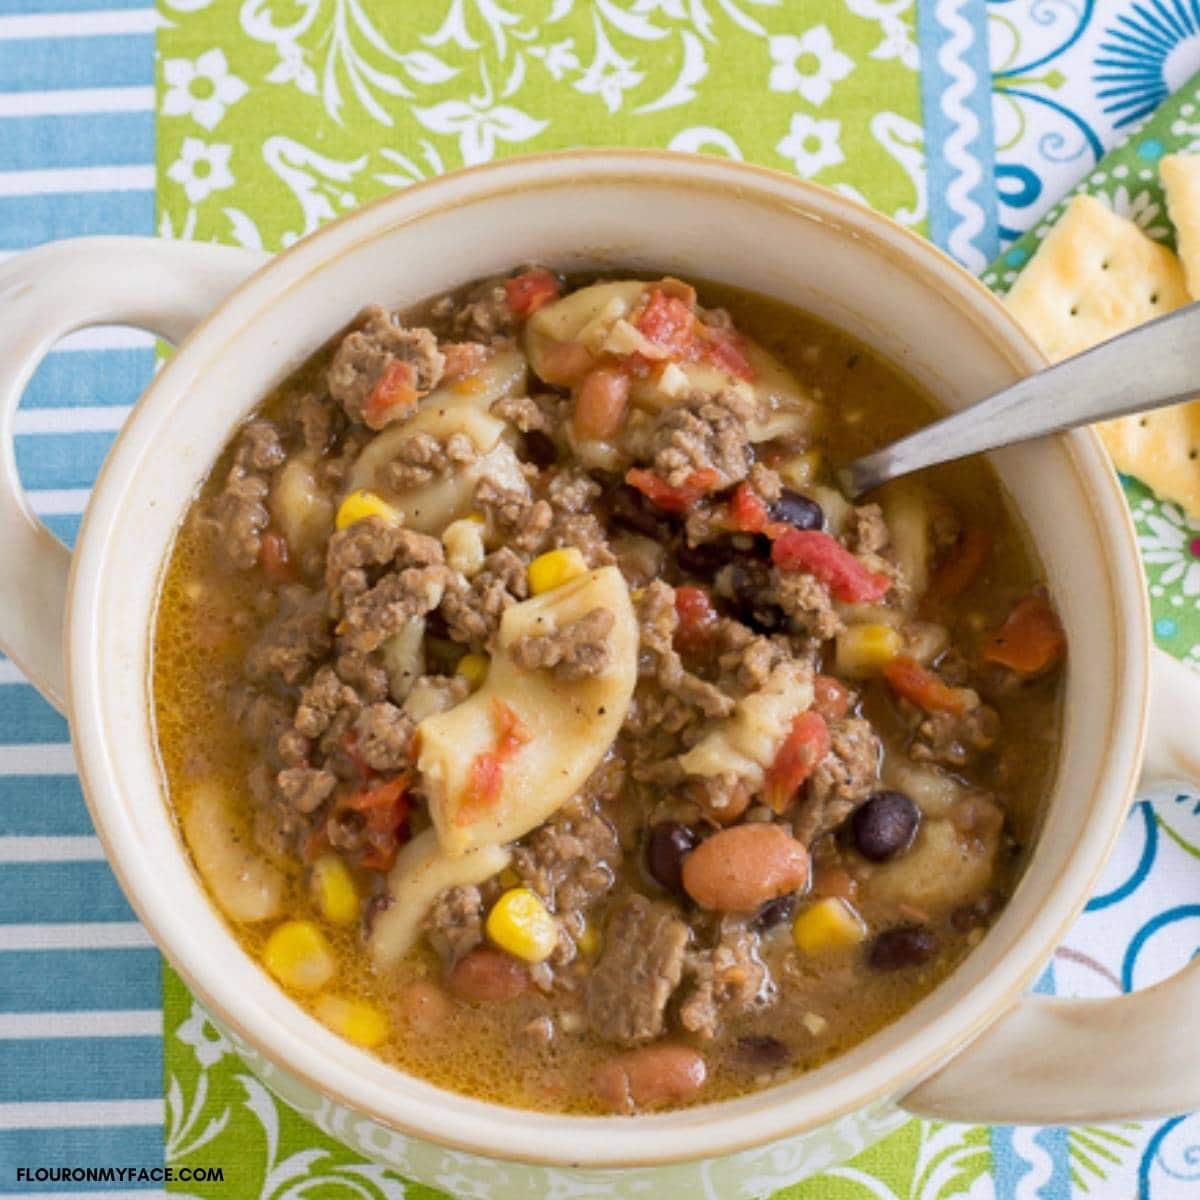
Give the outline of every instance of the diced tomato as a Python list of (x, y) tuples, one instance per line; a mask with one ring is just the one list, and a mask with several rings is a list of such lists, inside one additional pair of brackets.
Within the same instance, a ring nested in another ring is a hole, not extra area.
[(741, 483), (735, 490), (730, 503), (730, 526), (739, 532), (758, 533), (766, 531), (770, 519), (767, 505), (747, 483)]
[(288, 543), (283, 534), (269, 528), (262, 534), (259, 555), (259, 563), (268, 579), (277, 584), (294, 582), (296, 578), (295, 568), (290, 560)]
[(406, 795), (410, 780), (406, 774), (340, 798), (335, 807), (335, 812), (349, 810), (361, 814), (364, 820), (365, 847), (360, 862), (365, 869), (386, 871), (393, 865), (399, 846), (407, 839), (411, 806)]
[(408, 415), (416, 406), (419, 394), (415, 386), (415, 370), (411, 363), (395, 358), (387, 367), (363, 406), (363, 419), (368, 428), (381, 429), (390, 422)]
[(874, 602), (880, 600), (890, 588), (891, 580), (886, 574), (871, 572), (831, 535), (820, 531), (792, 529), (778, 537), (772, 545), (772, 562), (781, 569), (807, 572), (824, 584), (835, 599), (850, 602)]
[(707, 592), (698, 587), (685, 585), (675, 588), (675, 609), (680, 621), (675, 640), (680, 649), (695, 650), (707, 643), (716, 625), (718, 615)]
[(503, 779), (503, 765), (496, 751), (484, 751), (476, 754), (471, 763), (463, 798), (456, 815), (456, 822), (463, 825), (471, 823), (481, 812), (490, 809), (499, 797)]
[(490, 713), (496, 737), (494, 749), (477, 753), (471, 762), (465, 787), (454, 821), (460, 825), (469, 824), (493, 806), (499, 797), (503, 781), (503, 767), (519, 748), (531, 740), (532, 734), (509, 705), (497, 697), (492, 697)]
[(945, 683), (942, 679), (912, 658), (901, 656), (883, 666), (883, 674), (888, 683), (897, 694), (928, 713), (945, 713), (960, 717), (979, 704), (978, 695), (971, 689), (953, 687)]
[(376, 774), (363, 757), (357, 751), (358, 733), (351, 728), (343, 737), (341, 741), (342, 749), (351, 760), (359, 775), (364, 781), (373, 778)]
[(558, 297), (560, 291), (558, 282), (550, 272), (541, 268), (534, 268), (509, 279), (505, 283), (506, 300), (511, 311), (520, 318), (525, 319), (533, 315), (537, 310)]
[(440, 347), (445, 359), (443, 374), (443, 381), (450, 383), (461, 381), (466, 377), (475, 375), (482, 367), (489, 357), (491, 352), (487, 346), (477, 342), (456, 342), (454, 343), (442, 343)]
[(828, 721), (838, 720), (846, 716), (851, 706), (851, 696), (849, 690), (837, 679), (829, 675), (819, 674), (814, 677), (813, 686), (814, 692), (813, 709), (819, 713)]
[(691, 473), (682, 486), (674, 487), (652, 472), (641, 468), (631, 468), (624, 478), (628, 484), (644, 494), (653, 504), (667, 512), (683, 513), (707, 493), (715, 489), (720, 482), (720, 476), (714, 468), (705, 468)]
[(701, 360), (708, 361), (736, 378), (752, 382), (756, 373), (745, 352), (746, 339), (735, 331), (713, 326), (700, 326), (700, 336), (696, 340), (697, 355)]
[(575, 400), (573, 424), (576, 433), (583, 439), (602, 440), (610, 438), (617, 433), (623, 423), (630, 393), (630, 378), (625, 372), (605, 367), (591, 370), (584, 378)]
[(1032, 593), (1019, 600), (1000, 627), (981, 649), (983, 660), (1007, 667), (1021, 675), (1036, 675), (1048, 670), (1060, 661), (1066, 650), (1066, 639), (1057, 617), (1044, 595)]
[(511, 758), (521, 746), (529, 742), (533, 736), (510, 705), (497, 697), (491, 699), (491, 714), (497, 740), (497, 753), (502, 763)]
[(940, 601), (954, 598), (966, 590), (979, 574), (991, 554), (992, 542), (990, 534), (981, 527), (974, 526), (966, 528), (932, 576), (926, 595), (929, 600)]
[(829, 731), (825, 719), (818, 713), (810, 709), (796, 717), (788, 734), (766, 774), (763, 797), (764, 802), (777, 813), (783, 813), (792, 802), (801, 785), (807, 780), (819, 762), (828, 754), (830, 747)]
[(661, 288), (655, 287), (650, 293), (640, 312), (635, 315), (633, 323), (646, 339), (664, 352), (667, 358), (681, 358), (692, 345), (696, 323), (694, 315), (689, 305), (676, 296), (666, 294)]

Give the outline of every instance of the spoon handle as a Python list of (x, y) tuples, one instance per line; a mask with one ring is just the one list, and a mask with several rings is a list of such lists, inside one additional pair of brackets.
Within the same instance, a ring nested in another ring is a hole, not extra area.
[(844, 492), (852, 499), (895, 478), (929, 466), (1084, 425), (1177, 403), (1200, 393), (1200, 303), (1193, 303), (1029, 377), (1009, 388), (922, 429), (843, 468), (838, 477)]

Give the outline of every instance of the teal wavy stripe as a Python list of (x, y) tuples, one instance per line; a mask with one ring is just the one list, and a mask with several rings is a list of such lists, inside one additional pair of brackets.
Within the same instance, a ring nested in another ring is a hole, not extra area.
[(917, 15), (921, 63), (921, 84), (929, 201), (929, 233), (932, 240), (972, 270), (981, 271), (999, 249), (998, 216), (994, 169), (994, 136), (991, 107), (991, 82), (985, 5), (979, 0), (918, 0)]

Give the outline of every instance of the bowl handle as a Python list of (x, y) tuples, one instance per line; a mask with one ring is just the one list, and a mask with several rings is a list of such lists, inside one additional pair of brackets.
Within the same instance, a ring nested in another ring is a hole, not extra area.
[(65, 712), (67, 696), (63, 647), (63, 630), (70, 552), (34, 515), (21, 488), (14, 453), (15, 414), (21, 395), (36, 367), (59, 338), (75, 330), (97, 324), (128, 324), (177, 343), (266, 259), (266, 255), (201, 243), (163, 241), (147, 238), (97, 237), (52, 243), (16, 257), (0, 267), (0, 563), (0, 650), (10, 657), (53, 706)]
[[(1146, 990), (1107, 999), (1082, 1000), (1028, 995), (949, 1062), (902, 1098), (901, 1106), (920, 1116), (968, 1123), (1063, 1124), (1149, 1119), (1200, 1109), (1200, 1040), (1196, 1014), (1200, 1012), (1200, 957), (1172, 977)], [(1200, 675), (1156, 649), (1152, 653), (1150, 718), (1143, 785), (1200, 781)]]

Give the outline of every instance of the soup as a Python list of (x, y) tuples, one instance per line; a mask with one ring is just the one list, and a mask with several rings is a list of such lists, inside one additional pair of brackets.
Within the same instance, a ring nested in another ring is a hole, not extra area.
[(396, 313), (375, 306), (272, 393), (232, 439), (182, 522), (163, 583), (155, 633), (153, 686), (158, 742), (171, 799), (198, 873), (244, 947), (318, 1021), (405, 1071), (484, 1100), (556, 1112), (635, 1112), (733, 1097), (816, 1067), (886, 1025), (928, 993), (977, 944), (1013, 889), (1050, 785), (1056, 755), (1064, 642), (1035, 557), (990, 470), (979, 461), (944, 466), (852, 505), (832, 485), (834, 467), (933, 419), (931, 404), (909, 380), (844, 334), (767, 298), (677, 279), (572, 278), (530, 267)]

